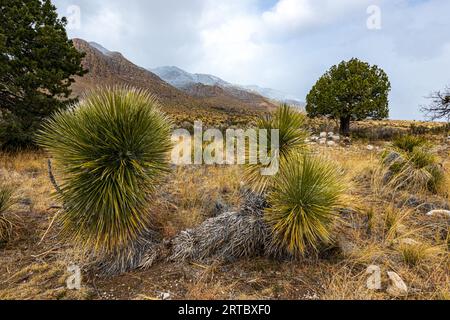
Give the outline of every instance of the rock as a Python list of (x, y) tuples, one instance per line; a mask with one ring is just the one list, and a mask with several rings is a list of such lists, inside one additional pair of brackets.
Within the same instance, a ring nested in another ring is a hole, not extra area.
[(328, 135), (329, 139), (330, 138), (334, 136), (334, 132), (329, 132)]
[(161, 292), (160, 294), (160, 298), (163, 300), (170, 300), (171, 298), (171, 294), (167, 292)]
[(319, 144), (321, 145), (325, 145), (327, 143), (327, 139), (326, 138), (323, 138), (319, 139)]
[(328, 141), (327, 144), (328, 147), (335, 147), (337, 144), (333, 141)]
[(321, 139), (325, 138), (326, 140), (327, 136), (327, 133), (326, 132), (322, 132), (320, 133), (320, 137)]
[(387, 293), (395, 297), (399, 297), (404, 296), (408, 294), (408, 287), (398, 274), (394, 272), (387, 272), (388, 276), (391, 281), (391, 283), (387, 289)]
[(388, 166), (396, 162), (403, 162), (403, 159), (399, 153), (395, 152), (391, 152), (383, 159), (383, 163)]
[(339, 236), (336, 241), (337, 246), (338, 246), (341, 253), (345, 256), (351, 256), (355, 254), (357, 252), (358, 248), (355, 244), (347, 239), (343, 236)]
[(319, 139), (319, 137), (314, 135), (310, 137), (310, 141), (313, 142), (317, 142)]
[(410, 207), (417, 207), (421, 205), (422, 205), (422, 204), (421, 200), (415, 197), (416, 196), (411, 196), (410, 199), (409, 197), (405, 203), (405, 205), (409, 206)]
[(446, 210), (432, 210), (425, 215), (430, 216), (437, 216), (450, 218), (450, 211)]
[(369, 145), (365, 148), (369, 151), (373, 151), (375, 149), (374, 146), (370, 145)]
[(340, 136), (338, 135), (333, 135), (331, 138), (333, 141), (338, 142), (341, 140)]

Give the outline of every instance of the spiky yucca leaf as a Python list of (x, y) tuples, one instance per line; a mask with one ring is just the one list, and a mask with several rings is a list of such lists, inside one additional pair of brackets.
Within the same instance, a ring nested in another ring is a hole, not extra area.
[(428, 146), (424, 145), (425, 146), (417, 146), (412, 149), (412, 151), (404, 151), (396, 149), (383, 158), (383, 163), (390, 171), (390, 175), (389, 184), (397, 189), (407, 189), (415, 192), (424, 191), (429, 191), (434, 193), (438, 192), (445, 179), (444, 169), (439, 163), (439, 159)]
[[(306, 116), (287, 104), (283, 104), (278, 108), (276, 112), (259, 119), (256, 126), (256, 130), (267, 130), (268, 155), (271, 157), (279, 157), (280, 162), (287, 158), (291, 152), (306, 149), (305, 139), (307, 138), (308, 134), (304, 128), (306, 120)], [(248, 164), (245, 170), (245, 179), (250, 185), (255, 192), (262, 193), (267, 191), (274, 177), (261, 175), (261, 171), (265, 166), (257, 161), (259, 159), (249, 159), (250, 163), (258, 162), (258, 164)], [(271, 129), (279, 130), (279, 150), (271, 150)]]
[(15, 190), (13, 186), (8, 184), (4, 182), (0, 182), (0, 214), (2, 214), (9, 210), (14, 203), (14, 190)]
[(421, 137), (410, 135), (403, 135), (393, 140), (392, 145), (395, 148), (401, 151), (410, 152), (411, 152), (417, 147), (422, 147), (426, 145), (427, 145), (427, 140)]
[(0, 241), (7, 241), (11, 234), (12, 227), (13, 225), (11, 221), (7, 218), (5, 214), (11, 207), (15, 203), (14, 196), (15, 190), (13, 186), (3, 182), (0, 182)]
[(317, 249), (319, 244), (330, 240), (333, 223), (335, 219), (334, 209), (340, 204), (342, 194), (344, 190), (344, 184), (340, 181), (342, 177), (334, 164), (324, 159), (308, 154), (293, 153), (282, 165), (280, 173), (275, 177), (273, 191), (269, 192), (268, 201), (270, 206), (265, 213), (266, 220), (272, 227), (275, 241), (280, 246), (294, 255), (303, 255), (308, 247)]
[(61, 175), (61, 193), (58, 198), (64, 203), (65, 211), (58, 217), (62, 223), (63, 233), (67, 238), (74, 241), (84, 249), (90, 249), (96, 252), (110, 253), (134, 240), (148, 227), (148, 215), (146, 211), (147, 197), (155, 188), (162, 173), (168, 170), (168, 153), (171, 147), (170, 137), (171, 125), (169, 120), (160, 110), (155, 98), (145, 91), (127, 88), (105, 88), (93, 91), (81, 102), (69, 110), (57, 112), (52, 118), (45, 122), (37, 137), (37, 141), (54, 159)]

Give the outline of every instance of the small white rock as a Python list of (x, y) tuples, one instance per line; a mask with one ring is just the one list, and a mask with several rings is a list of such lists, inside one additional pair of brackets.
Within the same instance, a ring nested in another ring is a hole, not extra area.
[(327, 144), (328, 147), (335, 147), (336, 145), (337, 144), (333, 141), (328, 141)]
[(320, 138), (327, 138), (327, 133), (325, 132), (321, 132), (320, 134)]
[(341, 140), (340, 136), (338, 135), (333, 135), (331, 138), (333, 141), (338, 142)]
[(370, 145), (369, 145), (365, 148), (369, 151), (373, 151), (375, 149), (374, 146)]
[(408, 288), (404, 281), (403, 281), (397, 273), (393, 272), (387, 272), (388, 276), (391, 281), (391, 283), (387, 289), (387, 293), (395, 297), (399, 297), (404, 296), (408, 294)]
[(321, 145), (325, 145), (327, 143), (327, 139), (326, 138), (323, 138), (319, 139), (319, 144)]
[(427, 216), (442, 216), (450, 218), (450, 211), (446, 210), (433, 210), (429, 212), (428, 211)]
[(164, 300), (170, 300), (171, 296), (171, 294), (166, 292), (162, 292), (164, 293), (161, 293), (161, 299)]
[(334, 136), (334, 132), (329, 132), (328, 135), (329, 139), (330, 138)]

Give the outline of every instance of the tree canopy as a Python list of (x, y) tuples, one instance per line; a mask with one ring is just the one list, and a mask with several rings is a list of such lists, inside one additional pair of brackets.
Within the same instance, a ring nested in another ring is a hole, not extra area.
[(55, 6), (48, 0), (0, 0), (0, 66), (0, 147), (5, 148), (30, 146), (33, 142), (33, 135), (39, 126), (42, 120), (58, 109), (64, 108), (75, 100), (71, 95), (70, 87), (74, 80), (73, 75), (83, 76), (86, 72), (81, 65), (83, 55), (74, 48), (72, 42), (68, 39), (65, 28), (68, 21), (64, 18), (58, 18)]
[(325, 116), (340, 121), (340, 128), (341, 134), (348, 135), (350, 130), (350, 122), (356, 120), (363, 120), (367, 118), (380, 119), (387, 118), (389, 114), (389, 104), (388, 97), (391, 86), (387, 74), (380, 68), (376, 65), (372, 66), (364, 62), (354, 58), (348, 61), (344, 61), (339, 64), (334, 66), (321, 77), (313, 87), (307, 97), (307, 103), (306, 110), (310, 117), (314, 117)]

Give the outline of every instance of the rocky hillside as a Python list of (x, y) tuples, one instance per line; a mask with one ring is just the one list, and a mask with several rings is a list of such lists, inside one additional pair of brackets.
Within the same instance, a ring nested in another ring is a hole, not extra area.
[(226, 89), (218, 85), (206, 85), (199, 83), (195, 83), (186, 86), (183, 91), (194, 97), (202, 99), (213, 105), (223, 107), (221, 108), (226, 108), (226, 104), (224, 102), (230, 103), (233, 105), (239, 105), (246, 104), (250, 106), (254, 106), (259, 109), (269, 109), (275, 107), (273, 103), (260, 95), (237, 89), (231, 88)]
[(185, 105), (191, 98), (186, 94), (169, 85), (154, 74), (134, 64), (125, 58), (121, 53), (108, 51), (97, 44), (93, 43), (92, 44), (80, 39), (74, 39), (73, 42), (75, 47), (80, 51), (86, 53), (83, 63), (84, 67), (90, 71), (82, 78), (77, 78), (72, 88), (75, 94), (79, 95), (90, 89), (100, 85), (128, 85), (149, 90), (155, 94), (161, 101), (170, 105), (174, 103)]
[[(229, 115), (245, 115), (263, 112), (273, 109), (275, 105), (258, 95), (246, 95), (241, 98), (227, 93), (214, 87), (189, 90), (180, 90), (169, 84), (153, 73), (130, 62), (121, 53), (109, 51), (96, 43), (90, 43), (80, 39), (73, 39), (74, 45), (78, 50), (86, 53), (83, 64), (90, 72), (82, 78), (78, 77), (72, 87), (74, 94), (79, 95), (100, 85), (127, 85), (148, 90), (157, 96), (168, 112), (183, 115), (187, 114), (191, 119), (197, 115), (203, 118), (225, 118)], [(203, 91), (209, 91), (207, 95), (202, 94)]]

